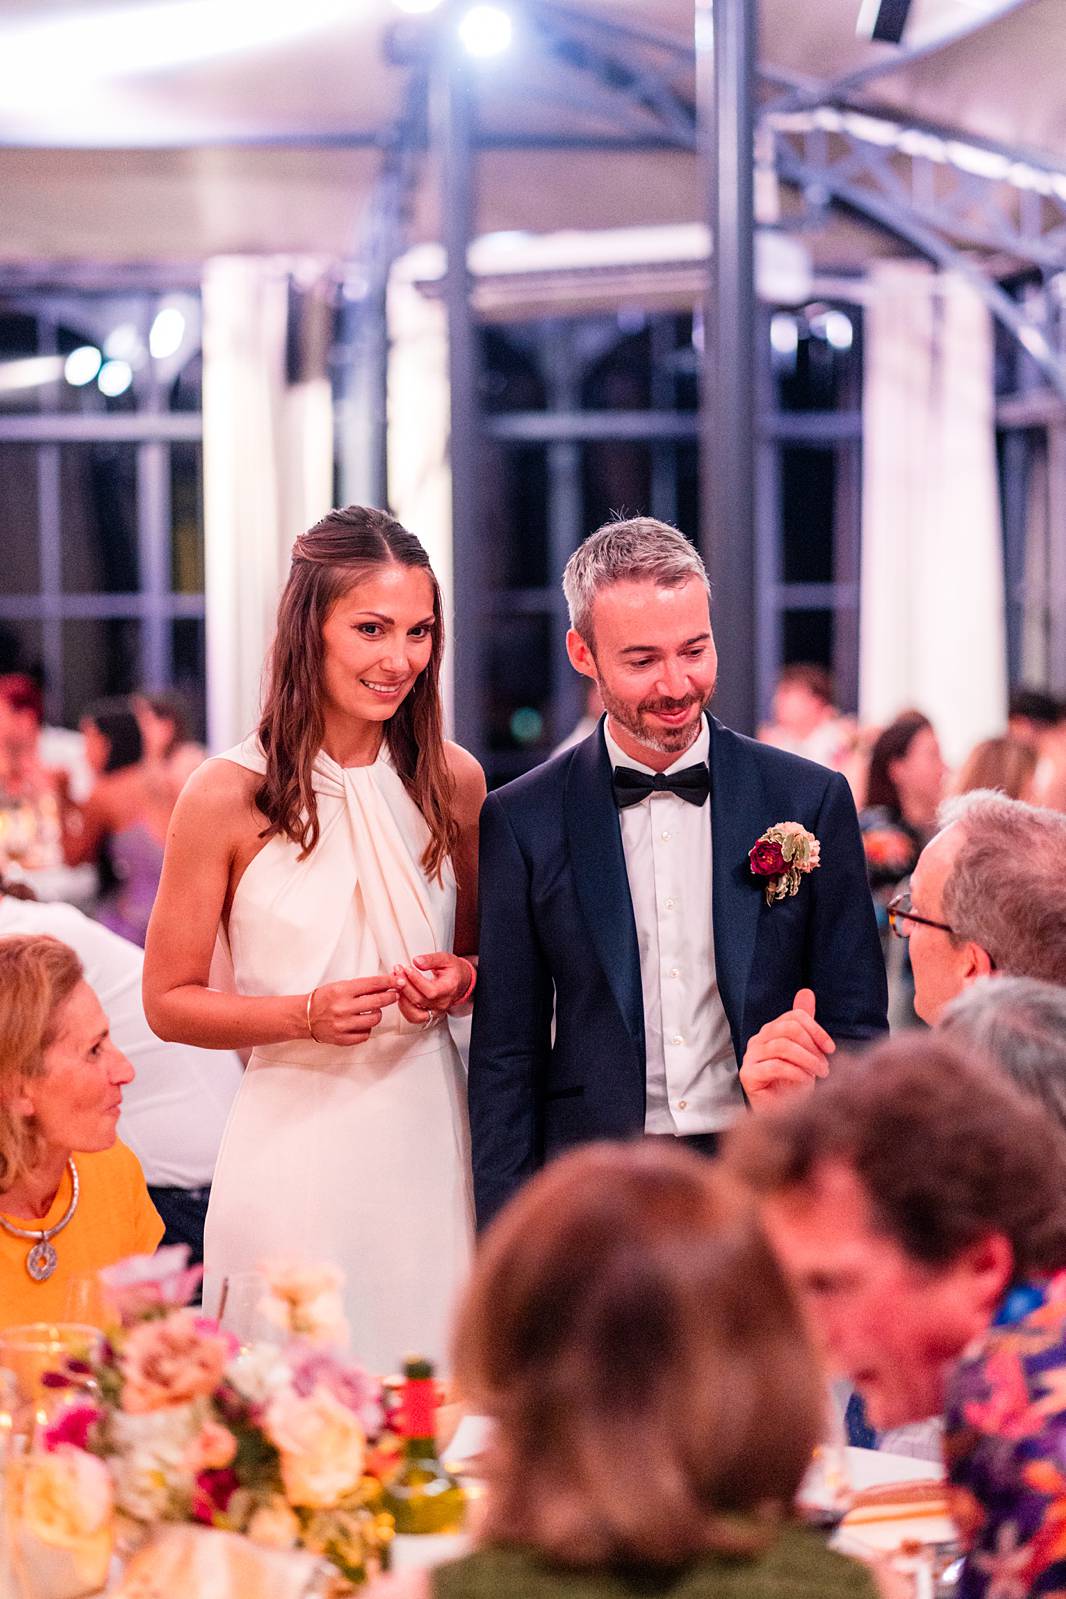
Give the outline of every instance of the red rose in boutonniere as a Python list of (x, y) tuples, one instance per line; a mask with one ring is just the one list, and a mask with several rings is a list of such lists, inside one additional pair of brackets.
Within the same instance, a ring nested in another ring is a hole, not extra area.
[(753, 874), (766, 877), (781, 874), (788, 868), (780, 843), (765, 838), (757, 842), (748, 855)]
[(815, 836), (796, 822), (781, 822), (773, 825), (761, 835), (749, 853), (749, 864), (753, 875), (764, 880), (767, 905), (794, 895), (798, 890), (801, 878), (816, 869), (820, 863), (820, 844)]

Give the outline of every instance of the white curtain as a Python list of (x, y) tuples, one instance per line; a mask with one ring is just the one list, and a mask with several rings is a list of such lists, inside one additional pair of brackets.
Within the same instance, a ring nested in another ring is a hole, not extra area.
[(332, 409), (323, 351), (304, 360), (294, 382), (289, 382), (290, 316), (294, 270), (311, 294), (308, 268), (281, 258), (224, 257), (208, 262), (203, 281), (204, 510), (208, 736), (211, 749), (225, 749), (248, 733), (258, 714), (263, 663), (271, 640), (278, 596), (287, 574), (293, 539), (328, 511), (332, 504)]
[(950, 765), (961, 761), (976, 741), (1003, 730), (1007, 688), (1003, 562), (995, 449), (992, 326), (983, 303), (966, 281), (915, 262), (889, 262), (872, 265), (865, 333), (860, 713), (864, 722), (882, 726), (904, 708), (917, 707), (932, 719)]
[(439, 246), (429, 245), (410, 251), (393, 267), (388, 290), (388, 472), (390, 511), (423, 542), (442, 589), (448, 646), (444, 657), (442, 685), (446, 722), (452, 727), (453, 694), (451, 666), (453, 653), (451, 480), (449, 450), (450, 406), (447, 323), (443, 301), (425, 296), (417, 286), (420, 280), (440, 275), (444, 258)]

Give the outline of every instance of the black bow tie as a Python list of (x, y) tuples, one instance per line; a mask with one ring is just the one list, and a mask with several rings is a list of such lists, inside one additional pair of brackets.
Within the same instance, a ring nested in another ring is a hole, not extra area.
[(653, 793), (670, 792), (698, 807), (705, 802), (710, 790), (708, 765), (699, 763), (676, 772), (651, 774), (624, 766), (616, 766), (613, 770), (613, 788), (617, 806), (622, 809), (639, 803)]

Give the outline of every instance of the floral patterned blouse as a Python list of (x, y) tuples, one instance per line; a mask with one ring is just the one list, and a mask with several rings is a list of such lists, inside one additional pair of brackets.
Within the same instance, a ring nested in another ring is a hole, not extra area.
[(1029, 1599), (1029, 1595), (1066, 1598), (1066, 1272), (1042, 1284), (1023, 1284), (1009, 1294), (995, 1324), (966, 1350), (949, 1383), (944, 1444), (952, 1510), (967, 1554), (958, 1588), (958, 1599)]

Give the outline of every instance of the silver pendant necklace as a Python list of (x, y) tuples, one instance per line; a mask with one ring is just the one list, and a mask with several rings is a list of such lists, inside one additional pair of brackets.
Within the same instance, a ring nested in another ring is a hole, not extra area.
[(60, 1221), (50, 1228), (37, 1230), (18, 1227), (0, 1215), (0, 1227), (13, 1236), (35, 1240), (26, 1257), (26, 1268), (30, 1277), (37, 1282), (45, 1281), (53, 1275), (57, 1264), (57, 1254), (51, 1240), (67, 1226), (76, 1211), (79, 1198), (79, 1178), (73, 1158), (69, 1156), (68, 1163), (72, 1181), (72, 1196), (69, 1206)]

